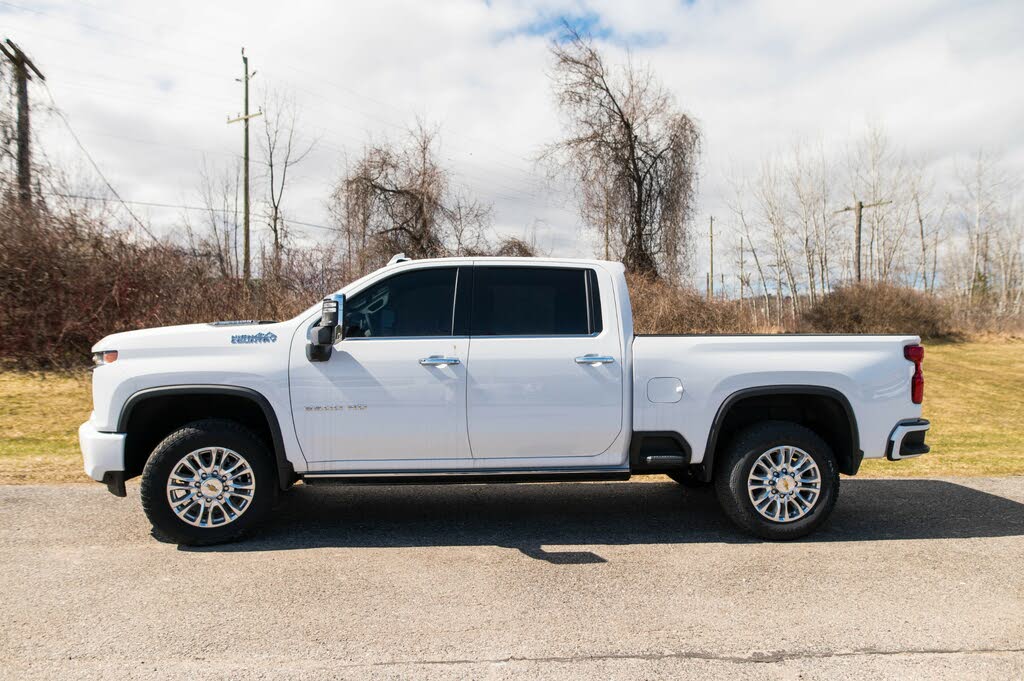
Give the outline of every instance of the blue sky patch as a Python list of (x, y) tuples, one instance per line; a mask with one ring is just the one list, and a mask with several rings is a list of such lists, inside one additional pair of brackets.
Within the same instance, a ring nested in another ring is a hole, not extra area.
[(664, 42), (665, 36), (659, 32), (621, 33), (605, 23), (597, 12), (590, 10), (578, 13), (558, 13), (554, 14), (542, 13), (529, 22), (499, 35), (499, 40), (518, 35), (549, 37), (561, 43), (569, 38), (567, 28), (573, 29), (584, 37), (635, 48), (653, 46)]

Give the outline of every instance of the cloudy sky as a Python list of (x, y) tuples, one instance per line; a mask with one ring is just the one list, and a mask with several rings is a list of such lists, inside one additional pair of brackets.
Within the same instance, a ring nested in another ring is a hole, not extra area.
[[(563, 18), (586, 28), (616, 61), (630, 50), (636, 60), (649, 62), (683, 107), (702, 124), (704, 142), (699, 231), (712, 213), (728, 228), (726, 176), (802, 139), (818, 140), (837, 153), (871, 123), (883, 125), (897, 144), (942, 171), (981, 148), (997, 155), (1011, 168), (1024, 168), (1024, 5), (1020, 0), (967, 2), (817, 1), (741, 2), (616, 1), (484, 2), (476, 0), (381, 2), (48, 2), (0, 1), (0, 31), (17, 42), (44, 72), (55, 101), (109, 180), (127, 201), (196, 206), (199, 169), (231, 165), (241, 150), (241, 127), (224, 122), (241, 109), (239, 48), (244, 45), (255, 70), (254, 107), (267, 87), (292, 95), (301, 111), (303, 138), (319, 142), (297, 173), (285, 206), (288, 217), (312, 225), (330, 225), (325, 202), (330, 184), (367, 141), (398, 137), (417, 116), (439, 127), (442, 157), (460, 183), (492, 206), (498, 231), (532, 238), (553, 255), (591, 255), (594, 241), (580, 226), (571, 194), (546, 185), (532, 158), (558, 134), (558, 117), (545, 73), (550, 64), (547, 48)], [(39, 141), (48, 158), (75, 167), (75, 182), (96, 187), (95, 175), (57, 118), (39, 113)], [(136, 205), (136, 211), (164, 230), (179, 221), (182, 210)], [(330, 233), (303, 225), (303, 239), (319, 240)], [(45, 92), (36, 88), (35, 102), (47, 103)], [(263, 131), (257, 118), (253, 138)]]

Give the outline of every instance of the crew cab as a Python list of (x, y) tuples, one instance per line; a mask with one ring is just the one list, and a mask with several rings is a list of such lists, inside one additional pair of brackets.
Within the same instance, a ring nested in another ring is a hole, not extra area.
[(623, 265), (605, 261), (521, 258), (450, 258), (414, 261), (398, 256), (387, 266), (352, 283), (286, 322), (215, 322), (111, 334), (94, 346), (93, 413), (78, 431), (87, 474), (120, 497), (126, 494), (125, 480), (141, 476), (141, 503), (158, 536), (189, 545), (235, 540), (269, 516), (276, 496), (295, 483), (510, 482), (626, 480), (635, 475), (664, 474), (685, 486), (713, 485), (724, 512), (744, 530), (765, 539), (790, 539), (805, 535), (826, 520), (837, 500), (841, 474), (855, 475), (864, 458), (904, 459), (926, 454), (921, 339), (912, 335), (704, 335), (636, 336)]

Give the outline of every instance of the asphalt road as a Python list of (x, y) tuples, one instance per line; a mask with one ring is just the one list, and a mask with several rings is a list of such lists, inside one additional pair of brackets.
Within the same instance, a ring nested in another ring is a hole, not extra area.
[(257, 538), (229, 546), (193, 550), (152, 539), (132, 485), (127, 499), (112, 498), (100, 485), (0, 487), (0, 678), (324, 678), (643, 678), (727, 676), (731, 678), (1024, 678), (1024, 478), (936, 480), (846, 480), (832, 521), (811, 538), (787, 545), (751, 541), (726, 524), (710, 494), (686, 491), (670, 483), (295, 488), (284, 498), (274, 522)]

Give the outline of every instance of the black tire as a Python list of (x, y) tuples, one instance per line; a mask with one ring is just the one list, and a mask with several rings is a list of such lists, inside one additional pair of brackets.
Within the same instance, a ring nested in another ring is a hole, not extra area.
[(665, 473), (669, 478), (683, 486), (689, 489), (708, 489), (713, 483), (709, 481), (702, 480), (696, 476), (691, 469), (682, 470)]
[[(274, 505), (278, 487), (276, 470), (271, 453), (261, 439), (245, 427), (231, 421), (210, 419), (190, 423), (168, 435), (153, 451), (143, 470), (141, 484), (141, 498), (142, 506), (153, 527), (154, 535), (159, 539), (185, 545), (211, 545), (237, 540), (265, 520)], [(198, 527), (182, 520), (174, 513), (168, 498), (167, 484), (172, 471), (187, 454), (208, 447), (219, 447), (232, 450), (245, 458), (255, 478), (252, 499), (242, 512), (233, 520), (222, 525), (210, 527)]]
[[(714, 483), (719, 503), (728, 517), (746, 532), (763, 539), (774, 540), (791, 540), (805, 536), (822, 524), (832, 512), (838, 497), (840, 481), (835, 457), (830, 447), (814, 432), (798, 424), (781, 421), (766, 421), (752, 426), (740, 432), (725, 450), (716, 471)], [(798, 447), (809, 455), (818, 467), (820, 474), (820, 495), (806, 514), (801, 518), (785, 522), (771, 520), (761, 515), (755, 507), (747, 486), (748, 477), (758, 457), (775, 447), (785, 445)]]

